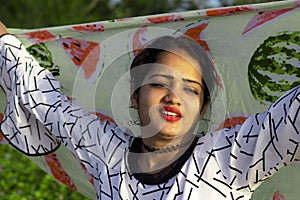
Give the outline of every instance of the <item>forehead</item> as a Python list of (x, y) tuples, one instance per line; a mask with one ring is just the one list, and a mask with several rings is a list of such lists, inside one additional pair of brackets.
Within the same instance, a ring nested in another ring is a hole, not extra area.
[(178, 51), (174, 52), (166, 52), (161, 55), (158, 60), (157, 63), (152, 66), (151, 67), (147, 75), (147, 77), (148, 77), (154, 74), (169, 74), (176, 77), (182, 77), (196, 80), (201, 81), (201, 72), (200, 67), (198, 62), (184, 51)]

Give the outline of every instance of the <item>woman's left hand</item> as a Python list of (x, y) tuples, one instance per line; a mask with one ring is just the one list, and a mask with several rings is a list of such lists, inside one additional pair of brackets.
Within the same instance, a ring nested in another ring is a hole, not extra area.
[(6, 26), (0, 21), (0, 36), (4, 35), (4, 34), (8, 33)]

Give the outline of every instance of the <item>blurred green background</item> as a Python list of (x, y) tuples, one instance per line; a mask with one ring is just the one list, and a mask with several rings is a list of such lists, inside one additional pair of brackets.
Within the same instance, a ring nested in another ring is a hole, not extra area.
[(271, 2), (271, 0), (41, 0), (0, 0), (1, 4), (0, 9), (1, 20), (9, 27), (14, 28), (37, 28), (62, 25), (73, 24), (122, 18), (145, 15), (165, 13), (216, 7), (267, 2)]
[[(0, 0), (1, 3), (0, 10), (1, 21), (9, 28), (38, 28), (65, 25), (91, 22), (138, 16), (191, 10), (208, 8), (257, 3), (270, 2), (270, 0), (9, 0)], [(9, 200), (60, 199), (70, 199), (74, 200), (86, 198), (63, 185), (58, 184), (53, 178), (45, 173), (26, 157), (7, 145), (0, 145), (0, 200)]]

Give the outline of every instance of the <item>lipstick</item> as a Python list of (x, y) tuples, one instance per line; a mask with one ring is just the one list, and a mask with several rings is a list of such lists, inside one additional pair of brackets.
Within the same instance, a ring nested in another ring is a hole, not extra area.
[(181, 112), (177, 109), (172, 107), (166, 106), (167, 107), (163, 107), (163, 108), (160, 113), (161, 113), (161, 115), (166, 121), (171, 122), (175, 122), (181, 119), (182, 117), (182, 116)]

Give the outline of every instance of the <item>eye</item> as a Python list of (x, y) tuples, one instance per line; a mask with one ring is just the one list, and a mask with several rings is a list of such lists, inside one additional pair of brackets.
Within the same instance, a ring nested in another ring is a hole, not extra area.
[(184, 88), (184, 90), (191, 94), (198, 95), (199, 95), (199, 91), (191, 87), (188, 87)]
[(152, 82), (154, 83), (150, 83), (149, 85), (156, 88), (169, 88), (169, 85), (167, 83), (161, 82)]

